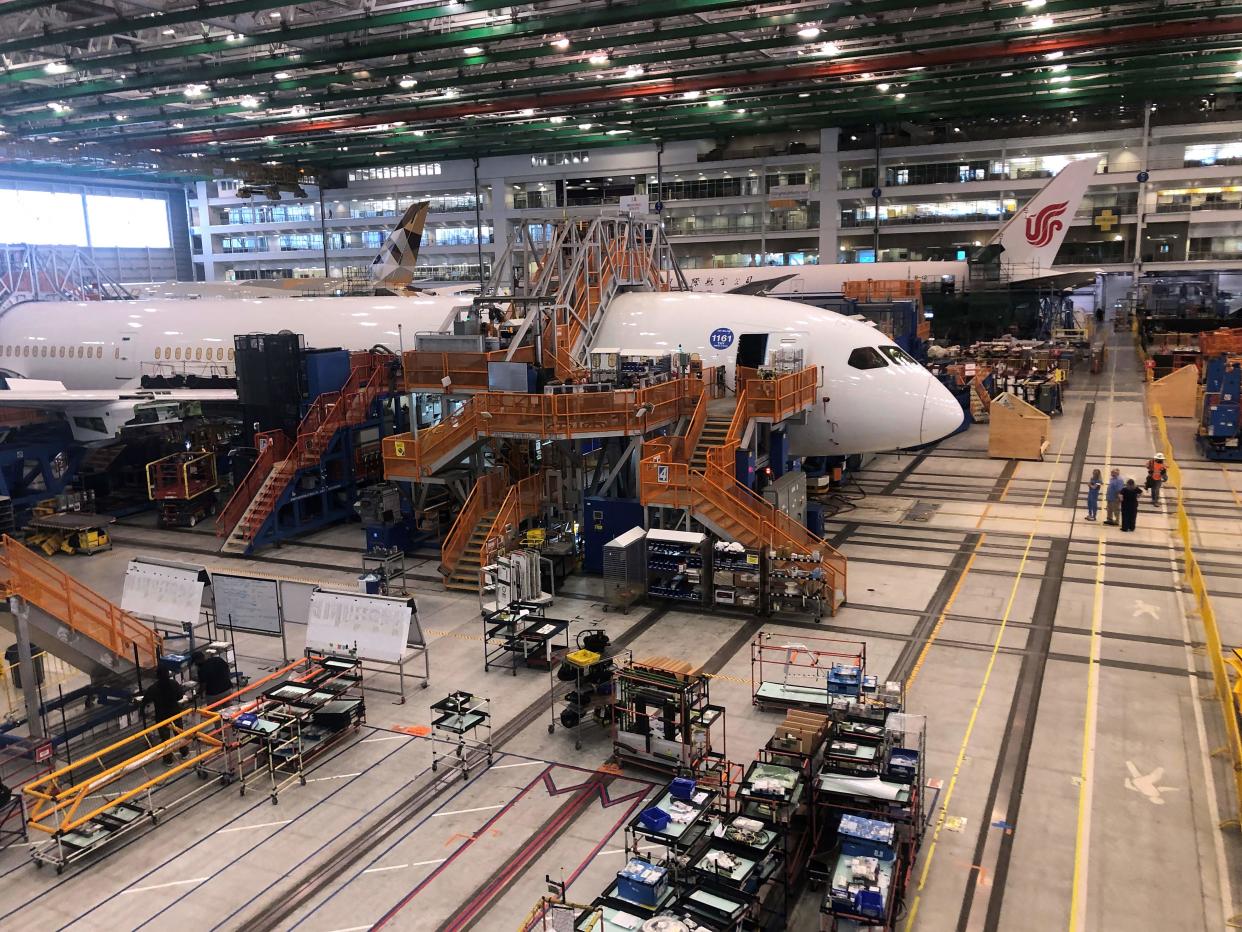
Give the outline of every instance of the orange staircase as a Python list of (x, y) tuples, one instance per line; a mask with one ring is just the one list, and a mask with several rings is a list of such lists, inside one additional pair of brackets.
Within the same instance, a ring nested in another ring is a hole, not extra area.
[(387, 386), (389, 355), (376, 353), (354, 353), (351, 358), (351, 374), (340, 391), (325, 393), (317, 398), (299, 425), (297, 439), (291, 446), (279, 431), (263, 435), (271, 441), (222, 511), (217, 521), (217, 536), (227, 537), (222, 553), (244, 553), (250, 550), (259, 531), (271, 516), (279, 500), (299, 471), (317, 464), (338, 431), (364, 423), (376, 399)]
[(11, 596), (21, 597), (31, 608), (31, 635), (37, 646), (88, 672), (103, 671), (115, 674), (132, 668), (136, 658), (139, 668), (150, 669), (156, 666), (160, 652), (161, 639), (154, 630), (57, 567), (54, 563), (37, 555), (6, 534), (0, 542), (0, 596), (6, 599)]
[(687, 450), (690, 431), (685, 437), (647, 442), (640, 465), (640, 498), (643, 504), (682, 508), (722, 538), (739, 541), (749, 546), (807, 554), (820, 553), (819, 565), (832, 596), (830, 602), (833, 615), (846, 598), (846, 559), (838, 551), (735, 479), (736, 453), (749, 420), (777, 423), (814, 405), (818, 387), (818, 369), (810, 367), (772, 379), (758, 379), (745, 371), (738, 375), (739, 392), (734, 409), (726, 420), (722, 410), (713, 422), (704, 407), (702, 427), (693, 447)]
[(447, 589), (478, 592), (482, 567), (492, 560), (499, 549), (507, 549), (515, 544), (517, 529), (523, 521), (537, 516), (542, 509), (545, 498), (546, 474), (540, 471), (511, 485), (507, 480), (505, 471), (497, 469), (487, 474), (477, 482), (443, 546), (440, 570)]

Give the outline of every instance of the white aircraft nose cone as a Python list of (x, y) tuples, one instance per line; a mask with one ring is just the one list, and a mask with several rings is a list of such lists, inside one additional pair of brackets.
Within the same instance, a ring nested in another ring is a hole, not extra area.
[(944, 438), (954, 433), (963, 425), (965, 414), (960, 404), (946, 388), (937, 381), (931, 378), (925, 397), (922, 414), (920, 434), (921, 444), (928, 444)]

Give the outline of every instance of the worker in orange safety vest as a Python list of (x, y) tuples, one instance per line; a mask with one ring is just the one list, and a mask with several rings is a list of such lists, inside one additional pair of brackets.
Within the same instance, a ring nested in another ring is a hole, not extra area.
[(1147, 487), (1150, 491), (1152, 506), (1160, 506), (1160, 489), (1168, 477), (1167, 465), (1165, 465), (1163, 453), (1157, 453), (1147, 463)]

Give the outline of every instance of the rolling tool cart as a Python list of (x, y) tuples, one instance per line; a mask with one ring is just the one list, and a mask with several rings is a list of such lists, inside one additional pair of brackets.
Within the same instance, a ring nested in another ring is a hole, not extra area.
[[(474, 763), (469, 758), (469, 751), (486, 756), (486, 766), (492, 766), (493, 756), (490, 699), (475, 696), (471, 693), (458, 690), (432, 705), (432, 771), (437, 771), (440, 766), (459, 769), (463, 780), (467, 780)], [(442, 749), (440, 745), (448, 745), (448, 750)]]
[(576, 637), (577, 649), (566, 654), (557, 672), (557, 679), (573, 684), (573, 688), (566, 696), (559, 718), (562, 727), (574, 732), (575, 749), (580, 750), (582, 746), (582, 730), (587, 723), (592, 721), (601, 726), (607, 726), (610, 720), (610, 701), (612, 693), (613, 659), (605, 654), (611, 641), (602, 629), (591, 629), (580, 632)]

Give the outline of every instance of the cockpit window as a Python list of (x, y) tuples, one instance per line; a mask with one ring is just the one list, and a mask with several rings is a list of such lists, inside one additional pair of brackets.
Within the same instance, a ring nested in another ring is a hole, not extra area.
[(919, 363), (915, 360), (899, 347), (891, 345), (885, 345), (878, 348), (882, 353), (895, 363), (899, 365), (906, 365), (917, 366)]
[(888, 363), (875, 347), (865, 346), (853, 350), (848, 359), (848, 365), (856, 369), (865, 370), (887, 367)]

